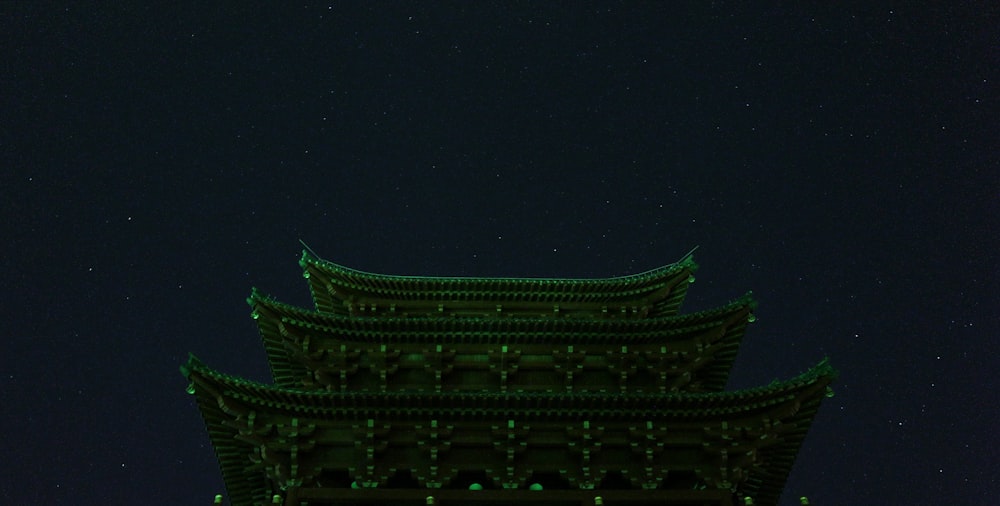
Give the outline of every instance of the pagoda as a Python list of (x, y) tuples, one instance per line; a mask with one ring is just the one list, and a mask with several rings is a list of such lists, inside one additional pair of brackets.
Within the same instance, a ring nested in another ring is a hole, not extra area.
[(282, 303), (254, 289), (248, 299), (270, 364), (274, 385), (260, 384), (213, 370), (193, 356), (181, 368), (196, 399), (220, 464), (231, 505), (520, 505), (524, 506), (641, 505), (776, 505), (799, 448), (836, 373), (825, 360), (795, 378), (748, 390), (724, 391), (728, 376), (755, 307), (751, 292), (712, 310), (683, 314), (678, 311), (698, 268), (690, 253), (677, 262), (639, 274), (599, 279), (432, 277), (372, 274), (325, 261), (306, 247), (300, 261), (316, 307), (308, 310)]

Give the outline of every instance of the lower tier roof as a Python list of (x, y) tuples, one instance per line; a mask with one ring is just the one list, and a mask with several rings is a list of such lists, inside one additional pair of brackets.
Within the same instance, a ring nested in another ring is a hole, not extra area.
[(408, 487), (432, 489), (468, 486), (462, 481), (473, 475), (489, 489), (525, 488), (535, 480), (549, 479), (568, 489), (601, 489), (609, 480), (640, 489), (706, 488), (730, 491), (753, 498), (758, 505), (776, 504), (796, 454), (835, 373), (826, 360), (795, 378), (758, 388), (731, 392), (630, 395), (615, 394), (371, 393), (309, 391), (264, 385), (216, 372), (193, 357), (181, 368), (197, 401), (220, 461), (232, 505), (247, 505), (269, 501), (272, 495), (295, 488), (390, 487), (404, 481)]

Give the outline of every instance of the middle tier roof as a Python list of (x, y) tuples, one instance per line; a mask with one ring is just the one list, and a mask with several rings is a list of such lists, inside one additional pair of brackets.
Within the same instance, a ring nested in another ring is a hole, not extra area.
[(572, 393), (596, 392), (615, 393), (718, 392), (724, 387), (755, 304), (749, 293), (722, 307), (684, 315), (638, 319), (592, 319), (545, 317), (400, 317), (362, 318), (308, 310), (277, 302), (254, 290), (249, 298), (277, 385), (335, 391), (351, 390), (381, 392), (418, 390), (435, 391), (555, 392)]

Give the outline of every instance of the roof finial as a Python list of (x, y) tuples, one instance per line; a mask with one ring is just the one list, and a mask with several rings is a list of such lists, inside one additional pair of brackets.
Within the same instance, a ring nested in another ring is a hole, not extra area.
[(696, 245), (695, 247), (694, 247), (677, 261), (676, 263), (679, 264), (687, 260), (692, 257), (693, 253), (700, 247)]
[(299, 239), (299, 241), (306, 250), (312, 255), (316, 258), (320, 260), (325, 260), (321, 257), (310, 247), (301, 239)]

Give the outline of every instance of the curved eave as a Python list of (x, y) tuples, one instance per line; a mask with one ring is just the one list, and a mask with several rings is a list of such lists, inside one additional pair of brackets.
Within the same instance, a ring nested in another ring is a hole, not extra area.
[[(402, 317), (360, 318), (310, 310), (279, 302), (254, 288), (247, 300), (252, 309), (251, 316), (258, 321), (271, 318), (294, 324), (374, 342), (402, 334), (433, 332), (444, 334), (456, 334), (473, 331), (507, 334), (516, 342), (517, 336), (527, 333), (544, 334), (565, 334), (568, 339), (575, 335), (593, 339), (598, 335), (658, 335), (687, 327), (708, 326), (733, 317), (737, 312), (746, 319), (757, 307), (751, 291), (722, 306), (689, 314), (638, 319), (611, 320), (598, 318), (585, 319), (549, 317), (469, 318), (435, 317), (406, 318)], [(615, 338), (604, 343), (623, 343), (622, 339)]]
[[(827, 393), (827, 387), (838, 375), (826, 359), (796, 377), (744, 390), (709, 393), (672, 393), (656, 395), (604, 394), (576, 394), (426, 393), (379, 393), (311, 391), (263, 384), (212, 370), (191, 353), (187, 363), (181, 366), (181, 373), (190, 380), (196, 396), (226, 403), (228, 399), (243, 407), (261, 412), (274, 412), (314, 419), (352, 419), (376, 416), (390, 416), (402, 419), (424, 420), (458, 413), (462, 419), (473, 420), (512, 416), (553, 416), (577, 419), (584, 416), (607, 420), (628, 420), (638, 416), (645, 420), (715, 419), (721, 416), (760, 413), (772, 407), (789, 403), (797, 405), (808, 398), (822, 399)], [(801, 412), (801, 407), (789, 406), (792, 411)]]
[(408, 276), (378, 274), (357, 270), (318, 258), (305, 250), (300, 260), (318, 311), (345, 313), (345, 307), (360, 304), (389, 306), (440, 301), (474, 301), (482, 303), (502, 303), (510, 301), (541, 303), (573, 303), (604, 304), (614, 306), (645, 306), (653, 309), (657, 314), (676, 314), (686, 293), (688, 283), (698, 266), (690, 255), (675, 263), (637, 274), (607, 278), (530, 278), (446, 277)]
[(306, 310), (274, 301), (254, 290), (248, 300), (252, 308), (276, 383), (288, 387), (299, 385), (313, 373), (299, 360), (305, 339), (311, 340), (310, 348), (336, 350), (343, 344), (351, 347), (383, 345), (413, 353), (435, 345), (451, 346), (472, 344), (489, 347), (498, 343), (515, 347), (543, 344), (552, 349), (576, 345), (582, 350), (592, 348), (600, 354), (604, 348), (630, 347), (643, 349), (658, 348), (664, 353), (682, 353), (698, 364), (686, 382), (706, 391), (720, 391), (724, 388), (756, 302), (749, 293), (722, 307), (685, 315), (637, 320), (588, 320), (537, 318), (418, 318), (387, 318), (363, 319)]

